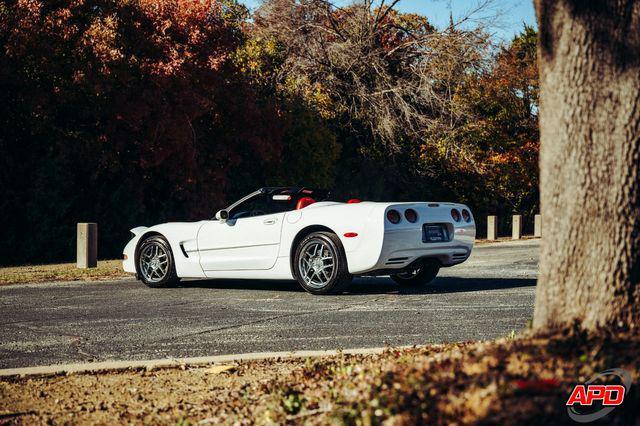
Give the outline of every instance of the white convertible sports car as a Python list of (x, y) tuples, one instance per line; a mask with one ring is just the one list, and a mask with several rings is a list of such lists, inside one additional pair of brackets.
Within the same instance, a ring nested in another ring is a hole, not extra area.
[(188, 223), (167, 223), (149, 227), (138, 227), (131, 230), (134, 236), (124, 249), (124, 270), (133, 273), (149, 287), (173, 286), (180, 278), (213, 279), (295, 279), (307, 291), (314, 294), (334, 293), (344, 289), (351, 281), (353, 276), (390, 275), (399, 285), (414, 286), (426, 284), (435, 278), (440, 268), (462, 263), (469, 257), (474, 244), (476, 230), (473, 217), (468, 207), (462, 204), (435, 202), (366, 202), (355, 199), (345, 202), (324, 201), (328, 193), (307, 188), (287, 187), (266, 187), (253, 192), (225, 209), (217, 212), (214, 219)]

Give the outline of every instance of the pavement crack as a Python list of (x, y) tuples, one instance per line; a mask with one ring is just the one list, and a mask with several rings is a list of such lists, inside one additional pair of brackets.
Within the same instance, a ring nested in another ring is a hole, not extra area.
[(362, 302), (349, 304), (334, 308), (321, 309), (302, 312), (295, 312), (267, 317), (243, 323), (207, 329), (196, 332), (179, 335), (168, 338), (161, 339), (158, 341), (163, 341), (172, 340), (176, 338), (181, 338), (199, 336), (206, 334), (233, 329), (238, 329), (243, 327), (265, 323), (278, 319), (296, 317), (324, 313), (337, 312), (360, 306), (366, 305), (377, 302), (383, 299), (385, 297), (380, 297)]

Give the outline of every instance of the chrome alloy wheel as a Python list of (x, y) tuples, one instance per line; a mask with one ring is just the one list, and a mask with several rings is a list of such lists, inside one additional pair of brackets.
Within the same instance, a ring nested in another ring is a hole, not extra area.
[(315, 239), (306, 243), (302, 249), (299, 258), (298, 269), (302, 278), (308, 286), (316, 289), (320, 289), (326, 286), (330, 281), (335, 273), (336, 261), (335, 254), (329, 244), (320, 240)]
[(163, 246), (156, 242), (150, 244), (145, 246), (139, 256), (139, 270), (146, 280), (150, 282), (159, 282), (166, 276), (169, 270), (169, 263), (168, 254)]

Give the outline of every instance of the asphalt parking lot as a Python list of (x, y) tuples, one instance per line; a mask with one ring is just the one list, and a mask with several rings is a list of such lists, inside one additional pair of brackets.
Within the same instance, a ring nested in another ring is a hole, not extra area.
[(250, 352), (349, 348), (420, 344), (497, 338), (523, 329), (532, 317), (539, 248), (539, 239), (477, 245), (469, 261), (456, 267), (443, 269), (432, 284), (420, 290), (402, 291), (387, 277), (356, 279), (347, 294), (328, 296), (313, 296), (304, 292), (293, 282), (253, 281), (190, 281), (177, 288), (151, 289), (134, 280), (32, 284), (0, 287), (2, 314), (0, 318), (0, 369), (59, 363), (215, 355)]

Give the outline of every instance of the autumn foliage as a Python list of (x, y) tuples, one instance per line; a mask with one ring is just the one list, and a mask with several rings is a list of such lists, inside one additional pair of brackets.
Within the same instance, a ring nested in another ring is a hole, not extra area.
[[(366, 199), (454, 199), (469, 203), (478, 213), (537, 210), (537, 75), (535, 71), (535, 31), (527, 29), (508, 46), (496, 47), (482, 31), (438, 30), (424, 17), (357, 7), (333, 9), (321, 0), (298, 3), (287, 0), (267, 0), (251, 21), (246, 9), (232, 0), (82, 0), (68, 1), (0, 1), (0, 127), (0, 219), (0, 260), (4, 264), (72, 259), (76, 221), (98, 221), (101, 257), (118, 257), (131, 227), (172, 220), (209, 219), (217, 208), (259, 186), (299, 184), (334, 188), (336, 197), (356, 196)], [(368, 29), (354, 24), (375, 18), (380, 22)], [(317, 38), (328, 28), (334, 28), (338, 35)], [(433, 80), (430, 96), (419, 83)], [(326, 53), (334, 55), (330, 64), (320, 63)], [(322, 31), (292, 31), (306, 26)], [(314, 10), (295, 9), (303, 4)]]
[(208, 218), (224, 198), (231, 167), (244, 167), (245, 152), (253, 153), (252, 168), (279, 159), (283, 129), (276, 106), (258, 97), (246, 80), (236, 74), (228, 59), (243, 42), (242, 24), (244, 17), (242, 7), (210, 1), (148, 1), (2, 2), (0, 36), (3, 47), (1, 91), (4, 97), (0, 117), (2, 124), (2, 200), (3, 234), (2, 262), (39, 261), (67, 258), (72, 254), (73, 224), (77, 221), (98, 221), (103, 255), (117, 256), (131, 224), (180, 219)]

